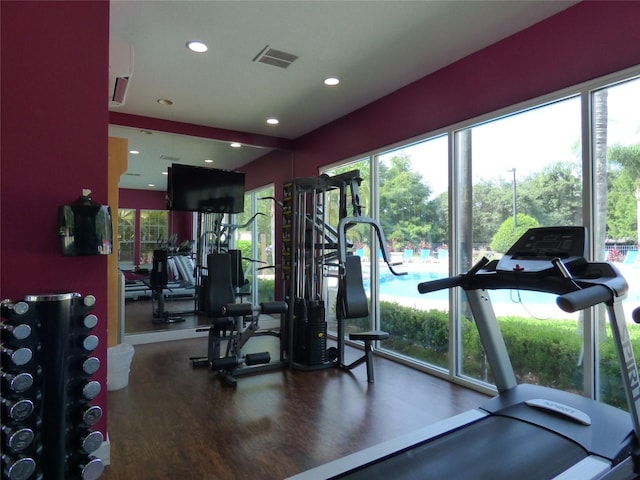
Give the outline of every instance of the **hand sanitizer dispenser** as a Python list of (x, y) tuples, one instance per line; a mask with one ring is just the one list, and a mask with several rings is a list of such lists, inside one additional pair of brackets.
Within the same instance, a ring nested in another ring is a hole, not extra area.
[(71, 256), (106, 255), (113, 253), (113, 228), (111, 210), (108, 205), (101, 205), (93, 201), (90, 196), (90, 190), (83, 190), (82, 195), (74, 204), (59, 206), (59, 233), (62, 255)]

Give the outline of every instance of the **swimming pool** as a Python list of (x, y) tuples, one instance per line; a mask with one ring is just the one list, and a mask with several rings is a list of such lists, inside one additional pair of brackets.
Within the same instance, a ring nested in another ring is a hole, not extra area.
[[(417, 290), (417, 285), (422, 282), (446, 278), (447, 273), (439, 271), (410, 271), (406, 275), (400, 276), (396, 276), (387, 271), (380, 275), (380, 293), (382, 296), (397, 297), (404, 297), (408, 299), (417, 299), (448, 300), (449, 296), (448, 290), (442, 290), (425, 294), (420, 294)], [(518, 303), (550, 305), (555, 303), (557, 295), (548, 293), (524, 290), (491, 290), (489, 294), (492, 302), (499, 303)], [(369, 290), (369, 282), (367, 278), (364, 282), (365, 289)]]

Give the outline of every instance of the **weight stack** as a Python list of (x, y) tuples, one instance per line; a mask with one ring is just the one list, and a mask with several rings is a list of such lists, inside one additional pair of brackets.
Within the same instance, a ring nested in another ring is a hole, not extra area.
[[(102, 461), (90, 455), (102, 445), (103, 435), (99, 432), (90, 429), (102, 416), (101, 408), (90, 403), (101, 390), (100, 383), (90, 378), (100, 367), (99, 359), (91, 354), (98, 345), (98, 337), (90, 333), (99, 321), (91, 312), (96, 299), (90, 295), (83, 298), (77, 292), (47, 295), (29, 295), (19, 302), (3, 301), (1, 305), (3, 370), (2, 375), (2, 480), (95, 480), (102, 475), (104, 468)], [(17, 378), (23, 378), (22, 382), (15, 383)]]
[(324, 303), (320, 301), (307, 301), (301, 298), (297, 298), (294, 303), (294, 360), (296, 363), (308, 366), (316, 366), (323, 365), (327, 362), (326, 343), (327, 325), (325, 319), (325, 314)]

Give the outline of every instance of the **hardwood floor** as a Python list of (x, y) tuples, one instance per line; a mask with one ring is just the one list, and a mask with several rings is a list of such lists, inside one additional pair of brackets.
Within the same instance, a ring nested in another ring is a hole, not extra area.
[[(379, 357), (375, 359), (376, 384), (367, 384), (364, 364), (349, 373), (334, 368), (312, 371), (281, 369), (240, 377), (236, 388), (222, 386), (216, 374), (205, 368), (193, 368), (187, 358), (206, 352), (206, 338), (136, 345), (128, 387), (108, 393), (108, 430), (111, 447), (111, 463), (101, 478), (105, 480), (232, 480), (239, 479), (262, 480), (281, 479), (478, 406), (488, 397)], [(348, 360), (360, 353), (348, 348)]]
[(195, 314), (195, 299), (191, 298), (173, 299), (167, 299), (165, 302), (165, 310), (170, 313), (182, 318), (183, 322), (171, 323), (158, 323), (158, 319), (154, 319), (153, 315), (154, 309), (157, 310), (157, 304), (153, 305), (149, 298), (143, 298), (136, 300), (127, 300), (125, 303), (125, 334), (146, 333), (157, 331), (164, 331), (186, 329), (209, 325), (210, 321), (203, 315)]

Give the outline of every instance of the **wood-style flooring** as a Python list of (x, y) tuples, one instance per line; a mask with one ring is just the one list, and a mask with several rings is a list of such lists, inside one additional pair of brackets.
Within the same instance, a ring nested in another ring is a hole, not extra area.
[[(222, 386), (216, 374), (205, 367), (193, 368), (188, 358), (206, 353), (206, 338), (136, 345), (128, 387), (108, 393), (108, 431), (110, 443), (110, 464), (101, 478), (105, 480), (275, 480), (284, 478), (478, 406), (486, 400), (486, 396), (380, 357), (375, 358), (376, 384), (367, 384), (364, 364), (348, 373), (334, 368), (312, 371), (291, 370), (283, 368), (239, 378), (236, 388)], [(360, 351), (348, 348), (346, 361), (354, 360)]]
[(143, 298), (136, 300), (127, 300), (125, 303), (125, 334), (131, 334), (155, 332), (160, 331), (160, 332), (200, 327), (209, 325), (210, 321), (203, 315), (197, 314), (195, 311), (196, 303), (194, 298), (187, 298), (169, 299), (165, 300), (165, 310), (173, 316), (180, 317), (183, 321), (174, 323), (159, 323), (158, 319), (153, 317), (154, 310), (157, 310), (157, 303), (153, 302), (148, 298)]

